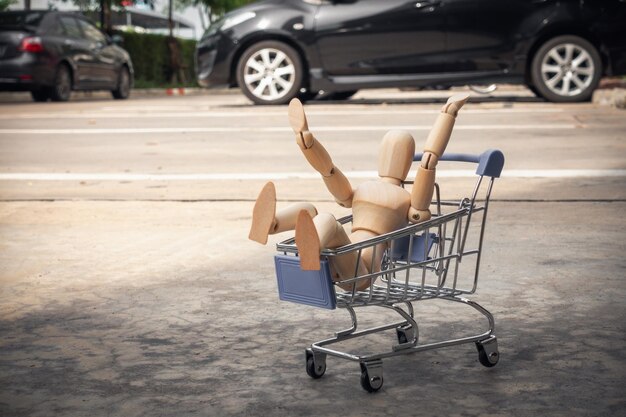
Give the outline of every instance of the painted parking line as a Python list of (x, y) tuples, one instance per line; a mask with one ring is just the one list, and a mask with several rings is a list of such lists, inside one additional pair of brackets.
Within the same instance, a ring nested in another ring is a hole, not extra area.
[[(116, 128), (89, 128), (67, 129), (0, 129), (0, 134), (7, 134), (16, 135), (20, 134), (37, 135), (51, 135), (55, 134), (64, 135), (122, 134), (165, 133), (228, 133), (251, 132), (291, 132), (290, 127), (248, 127), (238, 126), (236, 127), (174, 127)], [(526, 124), (519, 125), (503, 124), (481, 124), (479, 125), (461, 125), (455, 126), (455, 130), (559, 130), (583, 128), (588, 126), (581, 124)], [(387, 125), (375, 125), (371, 126), (356, 125), (352, 126), (317, 126), (313, 129), (317, 132), (366, 131), (388, 131), (391, 127)], [(430, 131), (433, 125), (408, 125), (404, 126), (394, 126), (394, 129), (420, 131)]]
[[(235, 180), (276, 180), (299, 179), (319, 179), (320, 175), (314, 172), (269, 172), (265, 173), (207, 173), (185, 174), (159, 174), (137, 173), (0, 173), (0, 181), (212, 181)], [(551, 170), (505, 170), (502, 174), (502, 178), (593, 178), (626, 177), (626, 169), (553, 169)], [(476, 177), (475, 170), (439, 170), (437, 176), (441, 178), (457, 178)], [(344, 173), (347, 177), (355, 179), (371, 179), (379, 177), (377, 171), (349, 171)], [(415, 171), (408, 173), (407, 178), (415, 178)]]
[[(216, 112), (203, 110), (173, 111), (157, 107), (152, 109), (138, 108), (115, 108), (113, 112), (79, 112), (69, 113), (65, 112), (47, 113), (28, 113), (6, 114), (0, 115), (0, 120), (60, 119), (169, 119), (192, 118), (196, 119), (217, 118), (264, 117), (286, 117), (286, 111), (272, 111)], [(424, 110), (410, 110), (406, 109), (392, 110), (364, 110), (356, 109), (352, 110), (322, 111), (307, 111), (307, 116), (357, 116), (429, 114), (440, 114), (440, 109)], [(557, 108), (521, 108), (519, 109), (470, 109), (464, 110), (463, 114), (514, 114), (537, 113), (562, 113), (565, 109)]]

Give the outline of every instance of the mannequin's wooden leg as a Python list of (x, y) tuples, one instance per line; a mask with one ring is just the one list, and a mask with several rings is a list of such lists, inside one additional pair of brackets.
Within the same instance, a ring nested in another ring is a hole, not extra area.
[(295, 239), (300, 259), (301, 270), (320, 270), (320, 239), (312, 218), (306, 211), (301, 211), (298, 215), (295, 232)]
[[(320, 270), (320, 251), (323, 249), (340, 247), (351, 243), (344, 229), (331, 214), (326, 213), (322, 213), (313, 218), (306, 212), (300, 211), (296, 225), (296, 243), (301, 261), (301, 268), (304, 270)], [(350, 276), (354, 276), (354, 265), (351, 271)]]
[(263, 244), (267, 244), (268, 235), (295, 229), (296, 221), (299, 212), (304, 211), (312, 217), (317, 215), (317, 210), (311, 203), (296, 203), (286, 208), (276, 212), (276, 195), (274, 183), (268, 182), (263, 188), (257, 199), (253, 210), (252, 223), (249, 235), (249, 239)]
[[(320, 251), (324, 249), (334, 249), (352, 243), (343, 227), (331, 214), (325, 213), (318, 214), (313, 220), (307, 212), (300, 212), (296, 226), (296, 243), (299, 253), (302, 270), (320, 270)], [(358, 254), (354, 252), (331, 258), (331, 272), (333, 281), (341, 281), (369, 273), (362, 259), (358, 259)], [(364, 280), (356, 283), (357, 291), (369, 287), (369, 280)], [(346, 290), (352, 290), (354, 283), (338, 284)]]
[(274, 225), (276, 208), (276, 193), (274, 184), (272, 182), (268, 182), (261, 191), (257, 199), (253, 210), (252, 223), (249, 235), (249, 239), (263, 244), (267, 243), (268, 236)]
[[(363, 250), (361, 257), (366, 268), (371, 272), (379, 272), (381, 268), (381, 264), (382, 258), (387, 247), (387, 243), (382, 243), (375, 246), (368, 247)], [(357, 230), (349, 236), (350, 240), (354, 243), (360, 242), (372, 238), (377, 235), (367, 230)]]
[(295, 230), (298, 216), (301, 211), (305, 211), (312, 218), (318, 215), (316, 208), (311, 203), (296, 203), (278, 211), (275, 216), (275, 223), (273, 229), (271, 230), (271, 234), (279, 233), (284, 231)]

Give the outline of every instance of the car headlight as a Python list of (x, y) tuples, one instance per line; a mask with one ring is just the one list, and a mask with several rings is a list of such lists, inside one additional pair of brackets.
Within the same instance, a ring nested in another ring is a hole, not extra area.
[(227, 17), (223, 22), (220, 29), (223, 31), (231, 28), (255, 17), (257, 13), (253, 12), (241, 12), (243, 13), (236, 14), (232, 16)]

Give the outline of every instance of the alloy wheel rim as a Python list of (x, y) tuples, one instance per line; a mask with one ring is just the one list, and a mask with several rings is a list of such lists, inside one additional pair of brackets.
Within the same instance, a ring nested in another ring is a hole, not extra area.
[(557, 45), (549, 50), (544, 56), (541, 63), (541, 73), (542, 79), (546, 87), (552, 92), (561, 96), (572, 97), (580, 94), (589, 87), (594, 77), (595, 69), (592, 57), (584, 48), (572, 43), (565, 43)]
[(282, 51), (272, 48), (265, 48), (256, 52), (246, 61), (244, 69), (244, 81), (248, 90), (255, 96), (265, 101), (271, 101), (279, 99), (283, 97), (293, 88), (296, 76), (296, 72), (294, 64), (290, 58)]

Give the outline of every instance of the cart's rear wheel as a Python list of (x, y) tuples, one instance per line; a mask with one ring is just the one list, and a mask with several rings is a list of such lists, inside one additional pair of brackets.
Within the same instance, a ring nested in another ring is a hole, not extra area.
[(325, 356), (319, 355), (316, 361), (315, 355), (311, 349), (306, 349), (306, 372), (311, 378), (316, 379), (321, 378), (324, 374), (326, 370), (326, 365)]
[(410, 324), (406, 324), (396, 328), (396, 333), (399, 344), (402, 345), (410, 343), (413, 343), (416, 337), (416, 333), (414, 328)]
[(397, 337), (399, 344), (403, 344), (408, 343), (408, 339), (406, 333), (402, 331), (398, 328), (397, 330), (396, 328)]

